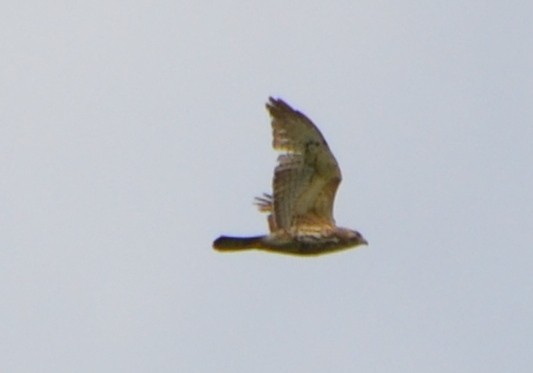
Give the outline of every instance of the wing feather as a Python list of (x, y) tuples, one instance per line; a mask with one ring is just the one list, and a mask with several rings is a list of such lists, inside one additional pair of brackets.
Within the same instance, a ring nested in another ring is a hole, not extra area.
[(284, 152), (278, 157), (278, 163), (274, 172), (272, 214), (276, 229), (293, 230), (303, 227), (318, 226), (331, 227), (335, 225), (333, 217), (333, 207), (336, 191), (341, 180), (341, 173), (337, 163), (324, 138), (316, 126), (302, 113), (293, 109), (282, 100), (270, 98), (267, 108), (272, 116), (273, 140), (273, 147), (277, 150)]

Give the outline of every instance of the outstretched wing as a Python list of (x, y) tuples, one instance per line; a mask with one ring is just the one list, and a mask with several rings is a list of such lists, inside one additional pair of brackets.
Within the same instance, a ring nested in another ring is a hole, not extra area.
[(324, 138), (316, 126), (302, 113), (293, 109), (281, 99), (270, 99), (266, 106), (272, 118), (273, 136), (273, 147), (282, 152), (278, 159), (278, 164), (275, 169), (273, 184), (273, 198), (270, 208), (274, 222), (270, 224), (271, 228), (287, 230), (298, 229), (302, 227), (320, 229), (324, 227), (333, 227), (335, 223), (333, 217), (333, 205), (336, 191), (341, 180), (341, 173), (337, 163)]

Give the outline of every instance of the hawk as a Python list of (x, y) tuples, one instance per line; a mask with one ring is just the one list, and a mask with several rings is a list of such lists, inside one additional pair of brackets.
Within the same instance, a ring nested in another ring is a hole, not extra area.
[(272, 195), (266, 194), (256, 199), (256, 204), (261, 212), (269, 213), (268, 220), (270, 234), (250, 237), (237, 237), (221, 236), (214, 241), (213, 248), (222, 252), (235, 252), (251, 249), (257, 249), (269, 252), (307, 256), (331, 253), (368, 243), (359, 232), (336, 226), (333, 216), (333, 207), (335, 195), (341, 180), (341, 173), (338, 164), (322, 134), (309, 118), (280, 99), (270, 98), (266, 106), (270, 114), (273, 131), (273, 148), (283, 153), (279, 157), (274, 173)]

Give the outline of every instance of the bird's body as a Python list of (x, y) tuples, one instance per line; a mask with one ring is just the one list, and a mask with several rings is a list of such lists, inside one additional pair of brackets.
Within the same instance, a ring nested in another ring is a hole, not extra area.
[(250, 237), (238, 237), (220, 236), (214, 243), (214, 247), (220, 251), (234, 251), (254, 249), (258, 249), (266, 251), (288, 254), (310, 256), (331, 253), (349, 248), (363, 243), (360, 236), (350, 230), (342, 228), (337, 228), (329, 234), (292, 234), (284, 232), (277, 232), (266, 235)]
[(336, 226), (333, 217), (333, 204), (337, 188), (342, 178), (337, 162), (318, 128), (303, 114), (293, 109), (282, 100), (270, 98), (267, 108), (271, 114), (273, 131), (273, 147), (283, 152), (278, 159), (278, 164), (275, 169), (273, 183), (273, 196), (266, 194), (262, 197), (256, 199), (260, 211), (269, 213), (268, 221), (270, 230), (270, 235), (250, 237), (236, 237), (220, 236), (213, 244), (214, 248), (222, 252), (256, 249), (280, 253), (298, 255), (316, 255), (334, 252), (367, 243), (359, 232)]

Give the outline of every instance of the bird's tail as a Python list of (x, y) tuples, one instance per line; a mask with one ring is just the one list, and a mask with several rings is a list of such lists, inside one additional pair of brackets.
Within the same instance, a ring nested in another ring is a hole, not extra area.
[(225, 252), (236, 251), (258, 248), (262, 248), (262, 241), (265, 236), (243, 237), (237, 237), (221, 236), (215, 240), (213, 244), (214, 249)]

